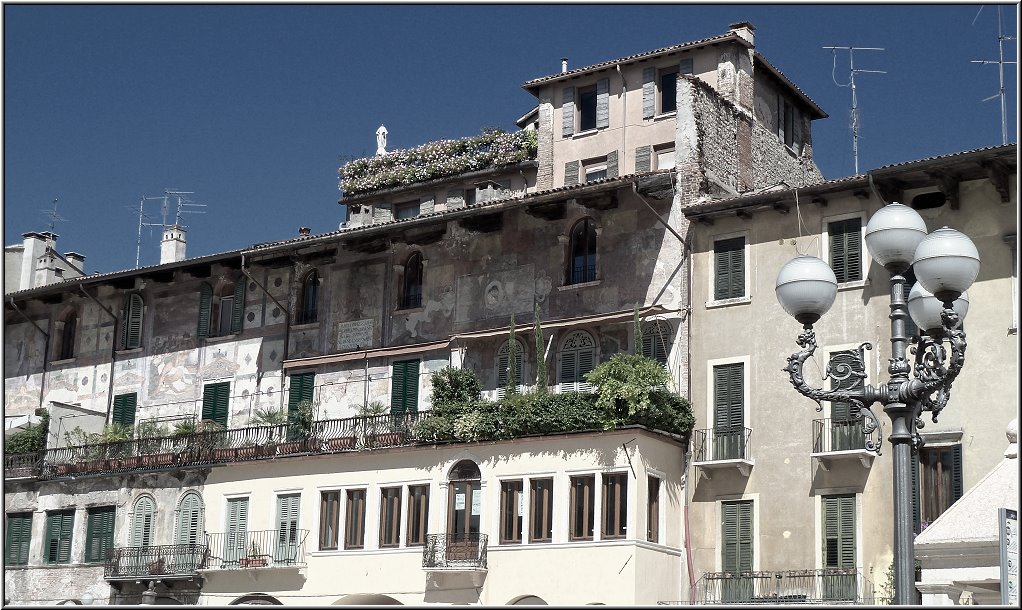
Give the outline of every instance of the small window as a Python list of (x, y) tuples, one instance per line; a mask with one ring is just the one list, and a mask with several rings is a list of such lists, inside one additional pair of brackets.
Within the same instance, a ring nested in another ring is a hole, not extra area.
[(76, 311), (72, 310), (65, 315), (60, 323), (59, 346), (56, 351), (57, 359), (62, 360), (74, 358), (78, 318)]
[(315, 270), (311, 270), (302, 278), (298, 305), (295, 317), (295, 324), (303, 324), (316, 322), (318, 317), (318, 292), (320, 281), (319, 273)]
[(593, 540), (595, 509), (595, 475), (573, 476), (570, 480), (570, 519), (569, 536), (571, 540)]
[(597, 239), (595, 223), (588, 217), (578, 222), (572, 229), (570, 236), (569, 251), (570, 255), (568, 275), (568, 284), (575, 284), (595, 281), (597, 276), (596, 271), (596, 253)]
[(347, 498), (345, 510), (345, 549), (359, 549), (364, 547), (366, 510), (366, 489), (353, 489), (347, 491)]
[(552, 541), (553, 483), (553, 478), (544, 478), (530, 480), (530, 542), (548, 542)]
[(597, 85), (590, 86), (578, 89), (579, 101), (579, 131), (593, 130), (597, 128)]
[(912, 199), (911, 206), (912, 208), (917, 210), (938, 208), (944, 205), (948, 201), (944, 193), (937, 191), (939, 192), (925, 193), (917, 195)]
[(24, 565), (28, 563), (32, 532), (32, 512), (24, 513), (11, 513), (7, 515), (4, 563), (8, 565)]
[(465, 205), (474, 205), (476, 202), (476, 188), (466, 188), (463, 195), (464, 199)]
[(137, 393), (129, 393), (115, 396), (112, 404), (111, 423), (123, 425), (130, 428), (134, 426), (137, 404)]
[(401, 487), (391, 487), (381, 489), (380, 524), (380, 547), (395, 547), (400, 545)]
[(390, 411), (392, 415), (399, 415), (405, 413), (414, 413), (418, 411), (418, 398), (420, 362), (417, 358), (412, 360), (396, 361), (392, 363), (392, 380), (391, 403)]
[(948, 446), (924, 447), (918, 451), (918, 516), (923, 526), (930, 524), (963, 495), (962, 444)]
[(660, 522), (659, 518), (660, 506), (660, 494), (661, 482), (660, 478), (653, 476), (648, 476), (647, 522), (647, 540), (658, 544), (660, 536)]
[(626, 536), (627, 532), (627, 474), (623, 473), (603, 474), (602, 497), (602, 529), (601, 534), (603, 538), (621, 538)]
[(409, 258), (404, 267), (403, 288), (400, 300), (400, 309), (406, 309), (420, 307), (422, 302), (423, 272), (423, 263), (421, 254), (416, 252)]
[(74, 510), (48, 512), (45, 539), (44, 561), (49, 564), (63, 564), (70, 563), (71, 549), (73, 534)]
[(500, 525), (500, 543), (505, 544), (516, 544), (521, 543), (522, 539), (524, 508), (523, 484), (521, 480), (515, 481), (502, 481), (501, 486)]
[(671, 348), (672, 336), (672, 330), (669, 322), (658, 320), (643, 323), (641, 342), (642, 355), (658, 362), (666, 367)]
[(87, 531), (85, 557), (85, 563), (97, 563), (106, 561), (108, 553), (113, 549), (115, 517), (115, 506), (110, 506), (89, 509), (87, 519)]
[(420, 201), (412, 201), (410, 202), (406, 202), (394, 204), (394, 218), (397, 220), (408, 219), (417, 217), (420, 213)]
[(592, 182), (608, 178), (608, 159), (604, 156), (582, 162), (584, 182)]
[(714, 300), (721, 300), (745, 296), (745, 237), (736, 237), (731, 239), (715, 240), (714, 245)]
[(674, 145), (669, 145), (667, 146), (659, 146), (654, 149), (654, 153), (656, 158), (656, 165), (655, 169), (660, 170), (676, 168), (676, 157)]
[(677, 89), (677, 81), (679, 69), (676, 67), (661, 70), (659, 75), (660, 95), (660, 107), (659, 112), (662, 114), (676, 111), (677, 107), (676, 99)]
[(339, 506), (340, 494), (338, 491), (323, 491), (321, 495), (320, 528), (319, 535), (319, 546), (320, 550), (337, 550), (338, 544)]
[(408, 486), (409, 501), (408, 511), (407, 546), (421, 546), (425, 544), (428, 524), (429, 485)]
[(119, 345), (120, 349), (135, 349), (141, 347), (144, 304), (141, 296), (135, 292), (126, 296), (122, 313)]
[(839, 284), (849, 282), (862, 280), (862, 242), (861, 231), (862, 223), (861, 218), (856, 217), (828, 223), (830, 263)]
[(228, 423), (228, 419), (230, 395), (230, 382), (207, 384), (204, 387), (201, 419), (213, 421), (226, 429)]
[(792, 105), (786, 101), (783, 104), (783, 108), (784, 142), (786, 146), (793, 147), (794, 143), (794, 113)]

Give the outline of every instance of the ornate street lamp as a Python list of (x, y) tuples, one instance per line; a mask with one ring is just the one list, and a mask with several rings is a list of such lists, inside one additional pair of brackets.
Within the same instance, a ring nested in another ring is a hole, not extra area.
[[(778, 274), (775, 292), (782, 307), (805, 327), (796, 340), (802, 349), (789, 357), (786, 370), (796, 390), (817, 402), (816, 411), (822, 411), (822, 400), (854, 403), (866, 435), (865, 448), (879, 454), (882, 441), (871, 442), (869, 433), (881, 426), (870, 406), (879, 402), (891, 421), (890, 441), (894, 456), (894, 538), (895, 604), (914, 604), (913, 507), (911, 497), (911, 456), (923, 443), (917, 430), (923, 427), (922, 411), (930, 411), (934, 422), (948, 400), (952, 383), (964, 364), (966, 341), (961, 325), (968, 308), (967, 290), (977, 277), (980, 263), (977, 248), (963, 233), (944, 227), (927, 235), (925, 223), (914, 209), (896, 202), (882, 207), (872, 216), (865, 229), (865, 242), (872, 257), (890, 272), (890, 309), (892, 350), (889, 367), (890, 382), (876, 386), (868, 385), (852, 390), (827, 390), (810, 387), (803, 378), (803, 364), (818, 347), (812, 326), (833, 305), (838, 284), (831, 268), (818, 258), (801, 254), (784, 265)], [(866, 368), (861, 349), (854, 354), (859, 368), (846, 364), (826, 368), (826, 377), (836, 382)], [(910, 367), (906, 355), (909, 339), (905, 335), (905, 322), (909, 314), (923, 333), (915, 349), (914, 366)], [(912, 266), (918, 283), (910, 294), (907, 305), (903, 297), (904, 273)], [(873, 348), (868, 342), (860, 347)]]

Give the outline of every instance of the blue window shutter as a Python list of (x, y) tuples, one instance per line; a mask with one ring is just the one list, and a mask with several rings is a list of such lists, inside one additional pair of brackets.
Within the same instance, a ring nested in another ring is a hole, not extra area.
[(575, 112), (574, 105), (575, 91), (574, 87), (567, 87), (563, 89), (562, 106), (562, 137), (567, 137), (573, 135), (574, 130)]
[(212, 299), (212, 288), (208, 283), (203, 283), (200, 287), (199, 314), (198, 318), (197, 337), (202, 338), (206, 338), (209, 334)]
[(597, 92), (596, 127), (599, 129), (609, 127), (609, 79), (605, 78), (597, 81)]
[(655, 68), (651, 67), (643, 68), (642, 79), (642, 86), (643, 104), (642, 119), (648, 119), (653, 118), (655, 111)]
[(616, 150), (608, 153), (607, 158), (607, 178), (616, 178), (619, 174), (619, 164), (618, 162), (619, 154)]

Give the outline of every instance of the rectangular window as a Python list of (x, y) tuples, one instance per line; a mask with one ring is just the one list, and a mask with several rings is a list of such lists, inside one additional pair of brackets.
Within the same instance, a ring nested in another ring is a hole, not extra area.
[(226, 531), (224, 546), (224, 560), (229, 563), (238, 563), (240, 559), (246, 557), (250, 550), (248, 542), (248, 520), (249, 498), (244, 497), (240, 498), (231, 498), (227, 500)]
[(579, 101), (579, 131), (593, 130), (597, 128), (597, 85), (590, 86), (578, 89)]
[(361, 489), (347, 490), (347, 498), (345, 510), (345, 549), (359, 549), (364, 547), (365, 529), (366, 489)]
[(89, 509), (87, 521), (87, 531), (85, 555), (85, 563), (105, 562), (109, 551), (113, 548), (115, 519), (115, 506), (107, 506)]
[(394, 218), (397, 220), (413, 218), (417, 217), (420, 212), (420, 201), (411, 201), (402, 203), (394, 204)]
[(857, 281), (862, 279), (861, 218), (857, 217), (828, 223), (830, 263), (838, 283)]
[(408, 486), (409, 499), (407, 533), (407, 546), (421, 546), (425, 544), (427, 531), (428, 519), (429, 485), (424, 485)]
[(744, 258), (745, 242), (744, 236), (714, 241), (714, 300), (721, 300), (745, 296), (745, 262)]
[(234, 296), (225, 296), (219, 299), (219, 309), (217, 313), (217, 336), (226, 336), (232, 334), (234, 309), (234, 304), (235, 300)]
[(312, 403), (314, 399), (315, 389), (315, 373), (301, 373), (289, 375), (288, 406), (288, 418), (289, 422), (294, 421), (299, 415), (299, 410), (302, 403), (306, 401)]
[(595, 475), (587, 476), (573, 476), (570, 480), (570, 521), (569, 536), (571, 540), (593, 540), (595, 508), (594, 499)]
[(115, 396), (113, 401), (111, 419), (111, 423), (121, 424), (128, 427), (133, 427), (135, 420), (137, 401), (137, 393), (129, 393)]
[(56, 511), (47, 513), (47, 523), (45, 541), (44, 561), (51, 564), (58, 563), (70, 563), (71, 547), (73, 534), (74, 510), (67, 510), (63, 511)]
[(919, 450), (918, 480), (919, 488), (918, 516), (923, 525), (929, 525), (962, 496), (963, 488), (962, 446), (957, 444), (952, 446), (924, 447)]
[(548, 542), (552, 541), (553, 487), (553, 478), (548, 478), (531, 480), (530, 485), (530, 542)]
[(753, 501), (738, 501), (736, 502), (725, 502), (721, 503), (722, 519), (722, 571), (729, 572), (742, 572), (751, 571), (753, 567)]
[(677, 85), (677, 81), (679, 70), (676, 66), (675, 68), (665, 69), (660, 71), (659, 79), (660, 91), (660, 114), (676, 111), (677, 107), (676, 101)]
[(626, 536), (627, 532), (627, 473), (615, 473), (613, 474), (604, 474), (602, 478), (602, 530), (601, 534), (603, 538), (621, 538)]
[(338, 544), (339, 508), (340, 492), (336, 491), (325, 491), (321, 493), (321, 507), (319, 541), (319, 550), (337, 550)]
[[(856, 564), (855, 533), (855, 494), (822, 497), (823, 529), (823, 559), (825, 568), (854, 568)], [(856, 600), (856, 574), (831, 573), (824, 575), (822, 586), (823, 600)]]
[(524, 507), (523, 483), (520, 479), (515, 481), (502, 481), (501, 486), (500, 523), (500, 540), (501, 544), (514, 543), (521, 543), (522, 539)]
[(222, 383), (207, 384), (204, 386), (203, 397), (202, 414), (201, 419), (214, 421), (222, 426), (226, 428), (228, 421), (230, 390), (230, 382), (224, 382)]
[(676, 160), (675, 149), (673, 145), (657, 147), (654, 150), (656, 158), (656, 170), (673, 169), (676, 165)]
[(713, 366), (714, 399), (713, 460), (740, 459), (745, 457), (744, 392), (744, 362)]
[(276, 546), (273, 557), (275, 563), (289, 565), (294, 564), (297, 560), (297, 551), (300, 540), (298, 530), (300, 511), (300, 494), (284, 494), (278, 496), (276, 539)]
[(396, 487), (381, 489), (380, 524), (380, 547), (395, 547), (400, 545), (401, 487)]
[(464, 190), (464, 199), (465, 205), (474, 205), (476, 202), (476, 188), (468, 188)]
[(608, 178), (608, 165), (606, 156), (589, 160), (583, 162), (583, 166), (585, 182), (591, 182)]
[(6, 531), (4, 563), (8, 565), (24, 565), (28, 563), (31, 539), (32, 520), (33, 516), (31, 512), (24, 513), (12, 513), (7, 515), (6, 522)]
[(419, 377), (419, 370), (420, 360), (409, 360), (392, 362), (392, 375), (391, 414), (395, 415), (417, 412)]
[[(863, 449), (865, 445), (865, 435), (857, 407), (853, 403), (841, 402), (831, 402), (831, 450), (836, 451)], [(831, 390), (856, 391), (865, 386), (865, 375), (861, 361), (857, 352), (846, 350), (830, 354), (830, 369), (840, 375), (842, 379), (831, 384)]]
[(659, 542), (660, 530), (659, 522), (660, 500), (660, 492), (661, 482), (660, 478), (653, 476), (648, 476), (648, 483), (647, 524), (647, 540), (654, 543)]

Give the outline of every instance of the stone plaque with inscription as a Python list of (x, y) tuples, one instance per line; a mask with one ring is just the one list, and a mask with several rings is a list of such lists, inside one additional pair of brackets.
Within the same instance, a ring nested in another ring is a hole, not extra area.
[(374, 319), (362, 319), (346, 322), (338, 323), (337, 327), (337, 348), (340, 352), (364, 349), (369, 349), (373, 343)]

